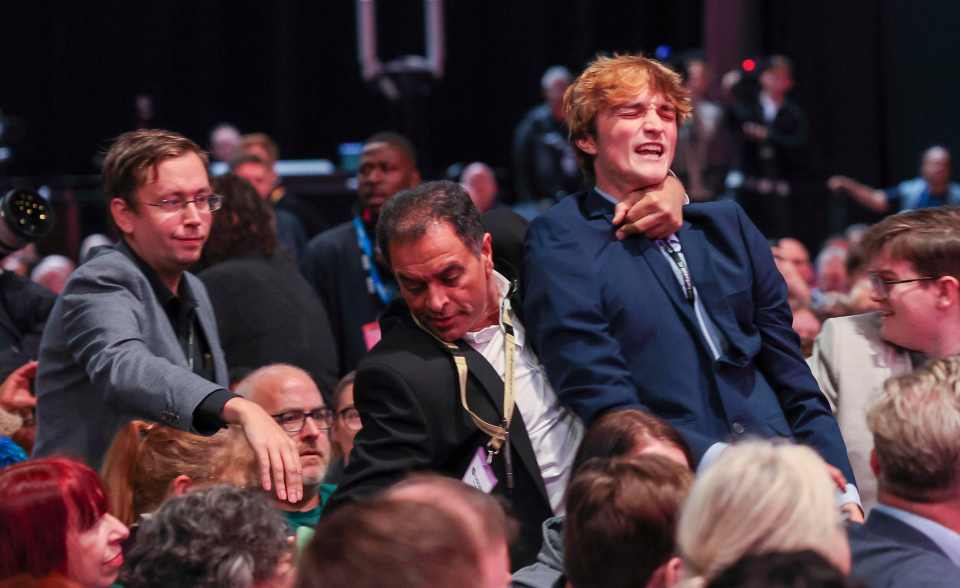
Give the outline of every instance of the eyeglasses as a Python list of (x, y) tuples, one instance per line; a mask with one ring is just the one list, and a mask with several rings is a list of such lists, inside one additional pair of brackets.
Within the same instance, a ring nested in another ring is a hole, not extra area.
[(326, 406), (309, 411), (290, 411), (276, 415), (272, 415), (275, 421), (287, 432), (293, 434), (299, 433), (305, 425), (307, 416), (312, 418), (320, 431), (328, 431), (331, 427), (335, 418), (334, 412)]
[(163, 212), (170, 213), (176, 213), (185, 209), (188, 204), (194, 204), (196, 208), (199, 212), (215, 212), (221, 208), (223, 201), (223, 197), (215, 194), (197, 196), (192, 199), (185, 199), (177, 197), (164, 199), (157, 202), (149, 203), (144, 203), (150, 206), (160, 208)]
[(879, 273), (871, 271), (868, 275), (871, 285), (875, 292), (881, 299), (885, 299), (889, 297), (890, 291), (892, 286), (897, 284), (935, 280), (939, 277), (929, 276), (899, 280), (888, 280), (881, 277)]
[(352, 404), (338, 411), (336, 415), (336, 418), (344, 423), (346, 427), (355, 430), (360, 430), (362, 427), (362, 422), (358, 411)]

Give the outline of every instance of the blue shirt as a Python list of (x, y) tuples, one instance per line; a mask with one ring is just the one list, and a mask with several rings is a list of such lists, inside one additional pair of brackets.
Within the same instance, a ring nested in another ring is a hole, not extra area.
[(879, 504), (874, 507), (874, 511), (879, 511), (908, 525), (923, 534), (938, 546), (954, 564), (960, 566), (960, 534), (932, 520), (907, 511), (883, 504)]

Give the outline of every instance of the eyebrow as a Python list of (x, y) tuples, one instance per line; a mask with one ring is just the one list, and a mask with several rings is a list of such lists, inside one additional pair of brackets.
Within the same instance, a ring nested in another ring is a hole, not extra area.
[[(452, 261), (442, 268), (427, 277), (440, 276), (441, 278), (452, 271), (462, 271), (464, 267), (459, 261)], [(398, 279), (411, 282), (422, 282), (426, 280), (424, 278), (416, 277), (405, 274), (401, 271), (396, 271), (395, 274)]]

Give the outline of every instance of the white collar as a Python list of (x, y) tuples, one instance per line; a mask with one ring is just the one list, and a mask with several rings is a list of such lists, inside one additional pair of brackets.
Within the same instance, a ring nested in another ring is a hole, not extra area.
[[(514, 333), (517, 346), (522, 349), (524, 344), (524, 329), (517, 319), (511, 305), (508, 295), (510, 291), (511, 284), (509, 280), (497, 271), (493, 269), (492, 276), (496, 283), (499, 295), (498, 298), (500, 305), (501, 311), (510, 312), (514, 328)], [(462, 339), (472, 346), (484, 346), (502, 329), (499, 323), (474, 331), (465, 333)]]

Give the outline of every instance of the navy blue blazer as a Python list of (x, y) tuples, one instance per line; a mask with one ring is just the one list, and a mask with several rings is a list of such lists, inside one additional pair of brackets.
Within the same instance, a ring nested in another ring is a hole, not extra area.
[(875, 510), (870, 513), (865, 525), (852, 525), (847, 529), (853, 562), (852, 575), (863, 582), (870, 588), (926, 587), (955, 587), (960, 585), (960, 570), (930, 538), (911, 526), (882, 512)]
[(531, 223), (526, 242), (526, 294), (524, 299), (527, 327), (560, 401), (572, 407), (589, 425), (597, 415), (614, 408), (640, 407), (669, 422), (683, 434), (698, 461), (712, 444), (745, 436), (790, 437), (814, 447), (830, 463), (840, 469), (850, 483), (855, 483), (839, 428), (802, 355), (798, 337), (794, 332), (785, 283), (775, 266), (768, 243), (739, 206), (729, 201), (684, 206), (685, 222), (677, 234), (699, 297), (728, 344), (716, 362), (702, 337), (694, 311), (668, 261), (654, 242), (642, 236), (617, 241), (612, 225), (614, 206), (593, 190), (569, 196)]

